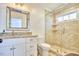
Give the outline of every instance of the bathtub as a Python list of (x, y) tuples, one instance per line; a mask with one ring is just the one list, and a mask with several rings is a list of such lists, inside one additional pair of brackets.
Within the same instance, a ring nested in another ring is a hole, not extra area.
[(73, 53), (69, 53), (65, 55), (63, 56), (79, 56), (79, 54)]
[[(51, 49), (50, 53), (51, 51), (52, 55), (51, 56), (79, 56), (79, 53), (77, 52), (75, 52), (72, 50), (67, 49), (56, 46), (53, 46)], [(55, 55), (53, 55), (53, 54), (54, 54)]]

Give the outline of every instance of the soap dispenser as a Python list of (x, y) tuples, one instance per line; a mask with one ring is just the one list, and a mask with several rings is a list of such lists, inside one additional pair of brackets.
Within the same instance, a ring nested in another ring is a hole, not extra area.
[(5, 31), (4, 29), (2, 34), (6, 33), (5, 32)]

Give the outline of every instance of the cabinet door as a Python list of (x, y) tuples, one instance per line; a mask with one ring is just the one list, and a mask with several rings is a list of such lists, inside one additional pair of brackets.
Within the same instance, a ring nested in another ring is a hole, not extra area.
[(14, 46), (14, 56), (25, 56), (25, 43), (20, 43)]
[(9, 46), (5, 47), (0, 47), (0, 56), (12, 56), (13, 54), (13, 49), (12, 51), (11, 47), (7, 47)]
[(12, 46), (13, 44), (13, 40), (9, 39), (3, 39), (3, 41), (4, 42), (0, 43), (0, 56), (12, 56), (13, 54)]
[(25, 55), (26, 53), (26, 56), (30, 56), (30, 42), (29, 38), (26, 38), (25, 43), (25, 47), (26, 51)]
[(26, 56), (36, 56), (37, 54), (37, 43), (36, 38), (27, 38), (26, 41)]
[(30, 48), (31, 54), (32, 56), (36, 56), (37, 54), (37, 43), (36, 38), (31, 38), (30, 41)]

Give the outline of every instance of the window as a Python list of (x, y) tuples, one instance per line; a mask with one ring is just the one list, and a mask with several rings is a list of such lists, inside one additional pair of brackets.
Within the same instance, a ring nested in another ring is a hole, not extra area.
[(57, 18), (57, 22), (59, 22), (63, 21), (63, 17), (62, 16)]
[(76, 19), (76, 13), (73, 13), (69, 15), (69, 19)]
[(69, 15), (65, 15), (64, 18), (64, 20), (68, 20), (69, 19)]
[(65, 15), (60, 16), (56, 18), (57, 22), (59, 22), (67, 20), (72, 20), (77, 18), (77, 13), (76, 12), (72, 12), (74, 13), (70, 13)]

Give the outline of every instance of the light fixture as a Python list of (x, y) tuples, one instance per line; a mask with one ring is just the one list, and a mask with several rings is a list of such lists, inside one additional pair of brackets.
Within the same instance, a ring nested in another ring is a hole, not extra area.
[(24, 3), (14, 3), (10, 5), (13, 7), (19, 9), (25, 10), (29, 11), (29, 7)]
[(15, 5), (24, 6), (24, 3), (15, 3)]

